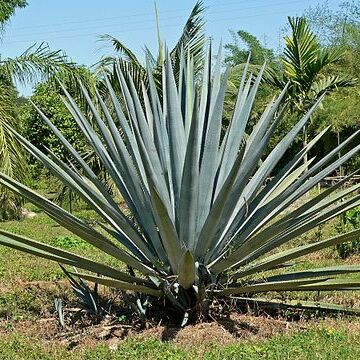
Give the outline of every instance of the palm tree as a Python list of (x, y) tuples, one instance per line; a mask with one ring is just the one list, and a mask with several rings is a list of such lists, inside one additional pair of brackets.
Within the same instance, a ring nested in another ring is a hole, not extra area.
[[(356, 80), (348, 75), (333, 75), (331, 71), (327, 71), (331, 65), (337, 62), (343, 57), (344, 53), (341, 48), (325, 48), (320, 46), (315, 35), (306, 22), (305, 17), (293, 18), (289, 17), (288, 19), (291, 30), (291, 35), (285, 37), (285, 49), (281, 59), (282, 70), (269, 68), (266, 72), (265, 81), (273, 87), (279, 89), (283, 89), (287, 84), (287, 91), (284, 100), (292, 114), (300, 114), (306, 112), (312, 104), (325, 94), (332, 92), (339, 88), (351, 86), (355, 85)], [(307, 130), (304, 126), (304, 147), (307, 143)]]
[(249, 61), (251, 65), (255, 65), (262, 66), (265, 60), (270, 64), (274, 59), (274, 52), (272, 49), (268, 48), (261, 43), (257, 37), (243, 30), (238, 30), (237, 32), (230, 30), (230, 34), (232, 38), (232, 42), (224, 45), (224, 47), (227, 52), (225, 59), (225, 63), (233, 67), (240, 66), (244, 67), (250, 55)]
[(285, 48), (284, 53), (281, 57), (282, 72), (268, 68), (265, 80), (274, 87), (282, 90), (288, 82), (287, 94), (285, 100), (288, 104), (292, 112), (297, 111), (304, 112), (307, 108), (324, 94), (335, 90), (340, 87), (353, 86), (356, 80), (347, 75), (335, 75), (326, 71), (329, 66), (337, 62), (343, 57), (344, 53), (341, 48), (325, 48), (320, 46), (315, 35), (306, 22), (305, 18), (293, 18), (289, 17), (288, 19), (291, 30), (291, 35), (285, 37)]
[[(13, 126), (17, 127), (15, 105), (17, 98), (17, 94), (13, 86), (0, 82), (0, 170), (5, 173), (15, 177), (18, 180), (25, 180), (25, 174), (24, 170), (26, 167), (25, 159), (22, 150), (10, 129)], [(6, 218), (11, 217), (17, 213), (17, 197), (12, 196), (10, 192), (1, 187), (0, 188), (0, 220)]]
[[(161, 70), (164, 58), (164, 44), (161, 39), (157, 8), (155, 3), (155, 13), (157, 29), (157, 35), (158, 49), (156, 55), (152, 54), (150, 50), (145, 46), (145, 51), (146, 63), (143, 63), (123, 42), (108, 34), (102, 35), (100, 39), (111, 44), (116, 52), (116, 56), (108, 56), (103, 58), (99, 63), (98, 69), (101, 74), (105, 71), (108, 74), (110, 81), (115, 88), (118, 83), (116, 80), (116, 69), (119, 68), (129, 85), (130, 76), (137, 90), (142, 90), (142, 84), (148, 89), (148, 77), (147, 68), (149, 67), (154, 78), (156, 85), (161, 92)], [(192, 10), (185, 24), (181, 35), (173, 49), (168, 52), (173, 64), (175, 76), (178, 81), (181, 76), (179, 73), (181, 54), (183, 52), (189, 55), (193, 62), (195, 76), (199, 74), (204, 58), (204, 48), (205, 42), (203, 13), (205, 9), (202, 0), (198, 0)], [(102, 88), (106, 93), (106, 86)]]
[[(38, 45), (33, 45), (20, 55), (13, 58), (0, 59), (0, 170), (20, 181), (25, 181), (27, 174), (25, 157), (22, 149), (13, 135), (11, 128), (18, 130), (20, 126), (18, 116), (16, 102), (17, 98), (17, 94), (14, 83), (26, 84), (35, 82), (56, 73), (60, 78), (64, 76), (71, 76), (75, 79), (77, 72), (77, 67), (74, 63), (70, 61), (64, 53), (60, 51), (51, 51), (45, 42)], [(1, 187), (0, 190), (0, 220), (15, 216), (19, 214), (21, 200), (12, 196), (8, 191)]]

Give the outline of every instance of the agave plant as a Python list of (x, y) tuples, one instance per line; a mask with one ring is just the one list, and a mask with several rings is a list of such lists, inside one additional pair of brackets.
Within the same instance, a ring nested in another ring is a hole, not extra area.
[(284, 112), (279, 107), (287, 89), (269, 104), (250, 134), (244, 138), (246, 126), (264, 68), (255, 79), (244, 70), (240, 83), (237, 100), (230, 123), (222, 137), (222, 112), (228, 72), (222, 74), (220, 55), (213, 68), (210, 50), (205, 60), (202, 81), (194, 82), (192, 58), (182, 59), (179, 86), (176, 85), (172, 62), (168, 54), (162, 69), (163, 96), (161, 102), (152, 74), (149, 69), (149, 91), (137, 92), (133, 83), (128, 84), (121, 69), (117, 68), (117, 78), (125, 105), (120, 103), (109, 81), (107, 85), (111, 100), (111, 107), (97, 94), (98, 104), (94, 104), (87, 92), (83, 90), (96, 123), (94, 128), (65, 89), (64, 102), (121, 194), (132, 216), (128, 217), (86, 163), (45, 115), (37, 108), (43, 119), (66, 148), (71, 158), (83, 171), (81, 175), (53, 154), (45, 154), (16, 132), (15, 136), (28, 151), (99, 214), (103, 220), (95, 228), (23, 185), (4, 174), (0, 175), (2, 184), (40, 207), (54, 220), (101, 251), (119, 260), (119, 267), (114, 267), (11, 233), (0, 230), (0, 244), (83, 270), (71, 274), (84, 280), (140, 294), (147, 296), (147, 304), (160, 304), (187, 316), (201, 312), (213, 299), (236, 296), (250, 300), (258, 293), (288, 291), (311, 291), (360, 289), (360, 281), (352, 278), (339, 278), (338, 275), (359, 272), (360, 266), (337, 266), (299, 271), (283, 270), (289, 261), (333, 245), (359, 237), (360, 230), (300, 246), (281, 247), (296, 237), (345, 211), (360, 204), (359, 184), (342, 189), (346, 178), (299, 206), (293, 206), (296, 201), (360, 149), (358, 144), (338, 158), (338, 154), (358, 135), (359, 130), (318, 162), (312, 159), (303, 164), (302, 160), (328, 129), (321, 132), (274, 175), (275, 167), (317, 106), (320, 99), (263, 160), (262, 155)]

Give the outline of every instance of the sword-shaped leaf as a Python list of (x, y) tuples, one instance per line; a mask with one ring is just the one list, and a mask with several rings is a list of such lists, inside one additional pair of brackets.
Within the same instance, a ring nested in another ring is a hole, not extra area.
[(179, 263), (178, 270), (178, 279), (179, 283), (184, 289), (188, 289), (194, 284), (195, 280), (196, 269), (195, 264), (194, 258), (190, 250), (187, 250), (183, 255)]
[(79, 273), (73, 273), (71, 274), (80, 278), (102, 285), (116, 288), (127, 291), (132, 291), (139, 292), (156, 297), (160, 297), (163, 295), (163, 291), (159, 289), (155, 289), (142, 285), (135, 283), (129, 283), (114, 279), (108, 278)]

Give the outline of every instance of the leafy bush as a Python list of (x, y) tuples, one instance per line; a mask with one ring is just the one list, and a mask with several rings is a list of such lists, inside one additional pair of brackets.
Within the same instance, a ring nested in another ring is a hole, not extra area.
[[(360, 228), (360, 207), (356, 207), (344, 213), (341, 218), (341, 225), (340, 227), (342, 232)], [(360, 236), (351, 241), (339, 244), (336, 245), (336, 249), (340, 257), (344, 259), (353, 254), (360, 252)]]
[[(235, 296), (251, 300), (254, 294), (272, 291), (312, 291), (360, 289), (359, 279), (336, 276), (360, 271), (360, 266), (339, 266), (293, 271), (281, 270), (289, 261), (321, 249), (358, 238), (360, 230), (281, 251), (280, 247), (305, 232), (340, 214), (360, 205), (360, 196), (357, 185), (338, 191), (347, 178), (306, 202), (296, 207), (294, 203), (329, 174), (359, 151), (360, 144), (338, 157), (340, 151), (359, 135), (359, 130), (316, 163), (311, 159), (303, 163), (307, 153), (329, 129), (324, 130), (289, 160), (283, 168), (268, 181), (269, 176), (317, 107), (319, 100), (279, 142), (266, 157), (262, 158), (270, 140), (284, 112), (281, 106), (286, 90), (270, 103), (249, 135), (245, 137), (245, 130), (264, 68), (255, 79), (244, 70), (235, 107), (229, 124), (222, 138), (222, 113), (228, 73), (222, 74), (220, 55), (213, 70), (209, 51), (201, 80), (194, 77), (192, 61), (182, 55), (178, 84), (168, 55), (162, 70), (162, 91), (158, 90), (150, 71), (148, 90), (144, 87), (139, 95), (132, 81), (127, 82), (120, 68), (116, 68), (117, 86), (122, 89), (122, 99), (117, 98), (109, 81), (103, 77), (110, 97), (103, 99), (98, 92), (95, 104), (84, 88), (84, 95), (97, 126), (92, 125), (64, 88), (66, 104), (88, 143), (96, 154), (125, 201), (132, 216), (127, 216), (102, 182), (62, 134), (39, 109), (39, 114), (68, 151), (68, 157), (82, 169), (81, 175), (52, 152), (45, 154), (23, 137), (15, 132), (17, 138), (30, 153), (97, 212), (103, 220), (99, 223), (106, 235), (25, 186), (0, 173), (1, 183), (45, 210), (54, 220), (97, 248), (127, 265), (127, 272), (18, 235), (0, 231), (1, 244), (84, 270), (80, 273), (68, 273), (84, 280), (133, 292), (135, 296), (129, 297), (143, 315), (152, 309), (162, 308), (184, 324), (190, 319), (207, 313), (214, 299), (224, 299)], [(281, 268), (278, 273), (270, 275), (265, 272)]]
[[(31, 97), (31, 101), (37, 104), (48, 118), (60, 129), (66, 138), (74, 147), (78, 152), (83, 153), (85, 150), (86, 143), (71, 115), (64, 104), (61, 100), (61, 89), (52, 81), (48, 81), (37, 86), (34, 93)], [(66, 160), (67, 153), (65, 148), (59, 140), (44, 123), (39, 114), (30, 102), (24, 105), (21, 112), (21, 117), (24, 128), (23, 132), (28, 139), (36, 146), (41, 149), (48, 148), (62, 160)]]
[(59, 236), (51, 241), (51, 245), (54, 246), (64, 249), (80, 248), (85, 249), (85, 248), (89, 248), (89, 244), (83, 240), (77, 237), (71, 236)]

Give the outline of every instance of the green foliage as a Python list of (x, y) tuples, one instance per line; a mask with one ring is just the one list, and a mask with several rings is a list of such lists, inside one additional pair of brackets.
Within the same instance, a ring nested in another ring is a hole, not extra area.
[[(249, 54), (251, 54), (250, 63), (254, 65), (262, 65), (265, 61), (270, 64), (275, 58), (273, 50), (268, 48), (264, 47), (257, 38), (253, 35), (243, 30), (240, 30), (235, 33), (234, 31), (230, 31), (233, 39), (232, 43), (225, 44), (224, 48), (228, 51), (225, 57), (225, 63), (231, 66), (234, 66), (244, 64), (248, 61)], [(242, 42), (245, 46), (245, 48), (241, 46)]]
[(289, 23), (291, 30), (291, 34), (285, 37), (285, 48), (284, 53), (281, 57), (282, 67), (282, 71), (279, 73), (278, 69), (268, 69), (265, 79), (269, 84), (275, 88), (282, 89), (288, 82), (289, 84), (285, 100), (288, 104), (292, 112), (302, 112), (309, 107), (324, 94), (335, 90), (342, 87), (354, 86), (356, 80), (347, 74), (343, 75), (339, 74), (327, 74), (325, 70), (331, 65), (339, 61), (344, 55), (344, 51), (337, 47), (325, 48), (320, 45), (315, 35), (307, 23), (305, 18), (293, 18), (289, 17)]
[[(327, 135), (323, 140), (321, 146), (316, 147), (316, 152), (313, 152), (318, 156), (328, 153), (336, 143), (345, 139), (359, 129), (359, 116), (358, 109), (360, 105), (360, 89), (358, 85), (353, 87), (340, 89), (326, 96), (323, 102), (323, 105), (313, 117), (311, 122), (308, 127), (308, 134), (312, 136), (331, 124), (331, 129)], [(342, 167), (341, 171), (342, 175), (351, 173), (359, 168), (360, 164), (360, 157), (356, 154), (348, 163)]]
[[(19, 145), (12, 132), (11, 127), (18, 131), (20, 130), (17, 95), (14, 86), (15, 82), (25, 83), (34, 82), (40, 79), (48, 78), (50, 74), (54, 75), (55, 73), (60, 77), (68, 77), (74, 72), (75, 67), (74, 63), (70, 61), (64, 53), (60, 51), (51, 51), (44, 42), (39, 45), (33, 45), (26, 50), (20, 55), (13, 58), (0, 58), (0, 166), (0, 170), (20, 181), (24, 182), (28, 174), (24, 154)], [(20, 216), (22, 201), (17, 197), (10, 195), (8, 191), (1, 187), (0, 190), (0, 220), (16, 217)], [(0, 1), (0, 25), (3, 29), (5, 24), (14, 13), (16, 9), (26, 6), (28, 2), (21, 0), (11, 0), (7, 1)]]
[[(4, 319), (8, 319), (10, 318), (15, 321), (19, 321), (25, 319), (37, 317), (45, 313), (45, 310), (49, 311), (49, 305), (52, 301), (54, 296), (49, 292), (48, 297), (44, 299), (45, 296), (40, 291), (36, 291), (36, 289), (23, 289), (19, 288), (12, 291), (0, 293), (0, 318)], [(44, 304), (44, 300), (49, 301), (49, 303)]]
[(17, 8), (22, 8), (26, 6), (28, 1), (24, 0), (1, 0), (0, 3), (0, 21), (1, 27), (5, 27), (4, 26), (15, 12)]
[(50, 245), (64, 249), (70, 249), (77, 248), (82, 249), (89, 248), (89, 244), (81, 239), (77, 237), (71, 236), (59, 236), (51, 241)]
[[(339, 231), (348, 231), (360, 228), (360, 207), (356, 207), (346, 212), (342, 215), (341, 222), (339, 229)], [(351, 241), (336, 245), (336, 249), (338, 254), (343, 260), (349, 256), (360, 252), (360, 236)]]
[[(331, 49), (339, 49), (343, 52), (343, 56), (335, 63), (328, 68), (327, 73), (349, 74), (357, 78), (360, 70), (360, 8), (358, 2), (354, 1), (342, 1), (337, 8), (332, 9), (324, 4), (309, 8), (304, 15), (316, 35), (319, 42), (323, 47), (327, 47)], [(359, 128), (359, 114), (358, 109), (360, 105), (360, 87), (357, 85), (352, 88), (339, 89), (332, 94), (330, 94), (324, 102), (324, 108), (319, 111), (315, 116), (311, 127), (315, 130), (320, 129), (328, 124), (332, 124), (332, 128), (333, 136), (324, 143), (323, 152), (329, 151), (329, 143), (337, 142), (337, 137), (344, 139)], [(345, 173), (358, 169), (360, 165), (360, 157), (356, 156), (348, 165), (344, 170)]]
[[(21, 181), (26, 182), (27, 178), (27, 167), (24, 155), (24, 151), (12, 133), (10, 128), (13, 128), (19, 131), (21, 128), (19, 119), (16, 111), (17, 93), (11, 84), (2, 84), (0, 83), (0, 170), (9, 175)], [(15, 218), (19, 216), (19, 209), (22, 203), (22, 200), (10, 193), (5, 188), (0, 186), (0, 221), (11, 218)]]
[(336, 247), (338, 255), (343, 259), (345, 259), (351, 255), (354, 254), (359, 253), (360, 249), (360, 237), (359, 239), (353, 240), (352, 241), (337, 245)]
[(51, 75), (58, 74), (59, 78), (65, 77), (72, 73), (76, 73), (76, 65), (67, 57), (65, 53), (59, 50), (57, 51), (51, 51), (49, 47), (46, 43), (42, 43), (39, 45), (35, 44), (27, 49), (21, 54), (13, 58), (9, 58), (1, 59), (0, 64), (0, 74), (6, 78), (17, 81), (24, 84), (27, 83), (33, 83), (40, 80), (47, 79), (51, 73)]
[[(73, 120), (71, 114), (61, 100), (61, 92), (58, 85), (51, 81), (39, 84), (31, 97), (31, 101), (36, 104), (51, 121), (56, 126), (59, 128), (66, 138), (74, 147), (79, 153), (84, 153), (86, 145), (86, 141), (80, 133), (79, 128)], [(42, 120), (39, 114), (31, 103), (27, 103), (22, 109), (21, 118), (23, 125), (23, 132), (33, 144), (42, 149), (47, 148), (55, 154), (62, 160), (66, 160), (68, 155), (63, 145)], [(75, 97), (76, 92), (69, 89)]]
[(332, 124), (332, 130), (336, 135), (338, 131), (342, 134), (342, 138), (346, 138), (350, 134), (359, 128), (359, 114), (357, 110), (360, 105), (360, 89), (359, 85), (354, 87), (341, 89), (329, 95), (324, 101), (324, 105), (317, 113), (314, 117), (313, 122), (314, 128), (319, 129), (325, 128), (327, 125)]
[(339, 3), (337, 7), (330, 7), (325, 4), (318, 4), (309, 8), (305, 13), (305, 15), (321, 42), (326, 45), (332, 45), (351, 46), (349, 47), (360, 45), (357, 41), (358, 37), (353, 31), (359, 30), (360, 6), (356, 0), (352, 0), (348, 1), (343, 1)]
[[(360, 281), (345, 275), (360, 272), (360, 266), (334, 266), (273, 274), (266, 273), (302, 256), (359, 237), (360, 230), (281, 251), (280, 247), (306, 232), (350, 209), (360, 205), (359, 185), (354, 185), (337, 193), (346, 178), (307, 202), (296, 206), (295, 202), (360, 150), (360, 145), (348, 148), (360, 133), (355, 133), (313, 165), (313, 159), (300, 164), (306, 155), (328, 130), (324, 130), (291, 158), (287, 158), (284, 167), (268, 182), (268, 178), (315, 110), (319, 101), (300, 119), (267, 156), (263, 156), (283, 113), (280, 107), (287, 89), (269, 103), (250, 133), (246, 136), (245, 131), (264, 68), (255, 79), (245, 68), (231, 120), (222, 137), (221, 119), (228, 75), (221, 74), (221, 57), (212, 68), (212, 54), (209, 50), (201, 80), (195, 81), (193, 62), (181, 59), (180, 80), (177, 85), (170, 53), (166, 57), (162, 71), (163, 91), (161, 98), (149, 68), (149, 92), (138, 93), (132, 81), (129, 86), (119, 65), (116, 69), (118, 85), (122, 90), (123, 107), (108, 80), (109, 105), (96, 93), (100, 112), (84, 88), (83, 92), (93, 116), (86, 116), (65, 88), (66, 103), (81, 131), (126, 203), (131, 215), (127, 216), (101, 180), (49, 119), (40, 112), (41, 117), (67, 150), (71, 159), (82, 171), (82, 175), (50, 152), (44, 153), (19, 134), (14, 133), (24, 147), (101, 217), (101, 231), (2, 173), (0, 183), (42, 208), (54, 220), (80, 238), (127, 266), (128, 272), (68, 251), (0, 230), (0, 244), (67, 265), (75, 266), (85, 272), (71, 274), (84, 280), (136, 293), (138, 307), (143, 311), (144, 303), (156, 306), (161, 303), (185, 324), (189, 317), (195, 318), (210, 305), (212, 299), (241, 295), (251, 300), (252, 294), (267, 292), (339, 290), (360, 289)], [(139, 96), (144, 98), (143, 106)]]
[[(224, 48), (227, 50), (225, 56), (225, 64), (230, 67), (223, 112), (223, 125), (226, 127), (229, 123), (235, 104), (242, 74), (246, 65), (247, 61), (250, 60), (250, 69), (256, 73), (265, 62), (274, 64), (275, 58), (273, 50), (264, 47), (256, 37), (240, 29), (237, 33), (231, 31), (233, 39), (232, 43), (225, 44)], [(274, 94), (270, 86), (266, 84), (262, 84), (258, 90), (250, 120), (247, 127), (246, 132), (249, 133), (254, 125), (257, 121)], [(248, 59), (250, 52), (252, 56)], [(244, 47), (240, 44), (242, 43), (246, 46)]]

